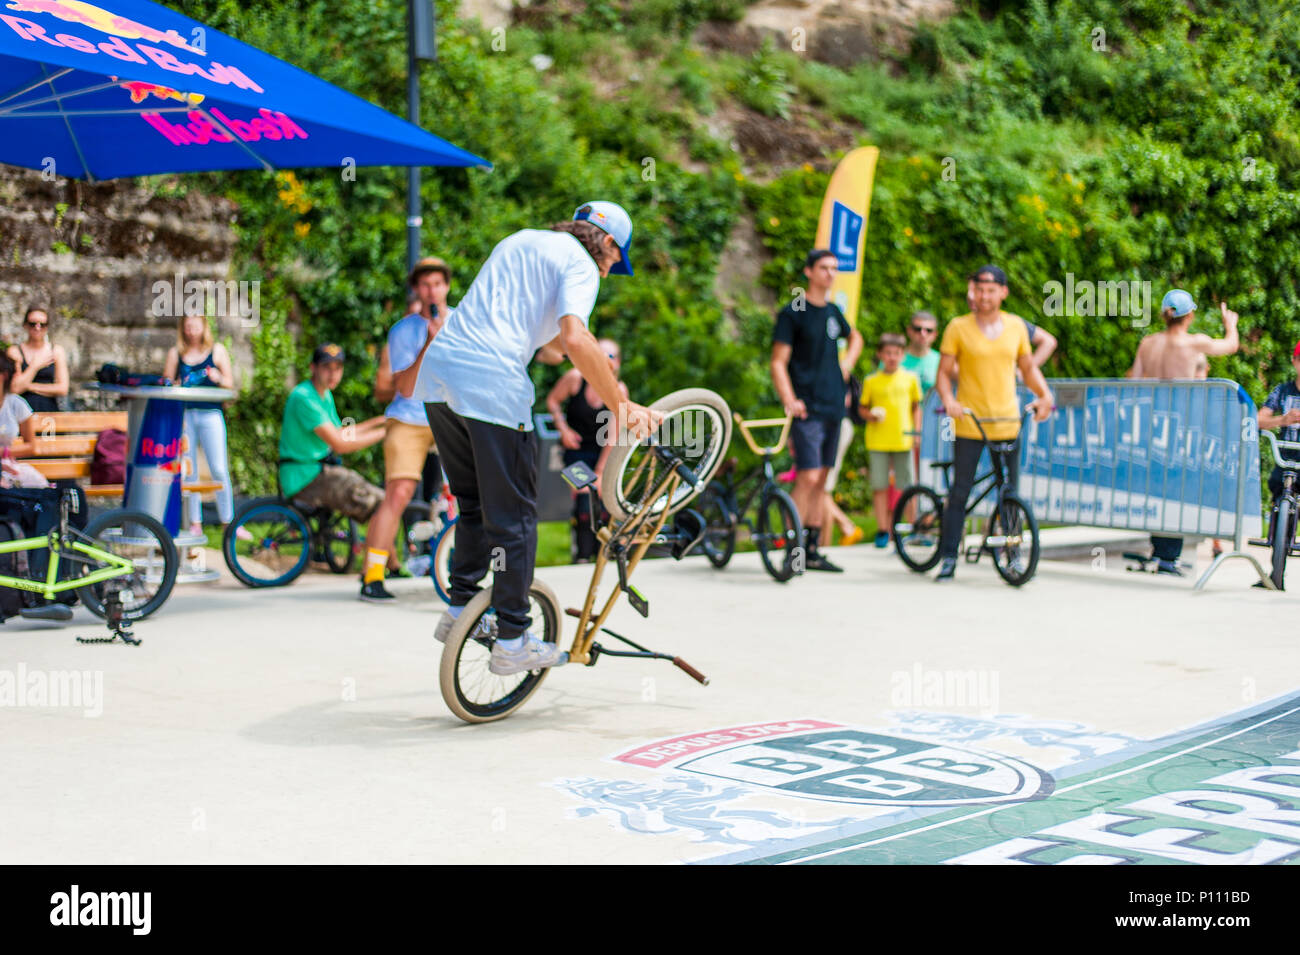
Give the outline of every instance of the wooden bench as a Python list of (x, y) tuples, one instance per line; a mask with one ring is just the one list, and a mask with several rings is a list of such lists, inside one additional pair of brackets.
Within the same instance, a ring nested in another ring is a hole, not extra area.
[[(14, 445), (15, 456), (30, 464), (49, 481), (64, 480), (89, 481), (94, 450), (99, 432), (110, 429), (127, 430), (127, 412), (92, 412), (36, 413), (36, 433), (30, 450), (21, 441)], [(89, 499), (120, 497), (124, 495), (124, 485), (98, 485), (84, 484), (83, 489)], [(221, 483), (209, 480), (186, 481), (183, 485), (183, 493), (212, 493), (221, 489)]]

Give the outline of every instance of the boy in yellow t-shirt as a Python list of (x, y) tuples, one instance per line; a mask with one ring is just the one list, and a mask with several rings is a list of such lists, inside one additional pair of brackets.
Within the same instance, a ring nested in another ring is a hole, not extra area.
[(863, 382), (861, 404), (866, 421), (865, 436), (877, 529), (875, 547), (886, 548), (890, 539), (889, 481), (892, 470), (896, 487), (901, 489), (913, 483), (912, 464), (912, 432), (919, 432), (922, 394), (919, 381), (915, 375), (901, 368), (906, 341), (901, 335), (887, 334), (881, 336), (877, 357), (881, 367)]

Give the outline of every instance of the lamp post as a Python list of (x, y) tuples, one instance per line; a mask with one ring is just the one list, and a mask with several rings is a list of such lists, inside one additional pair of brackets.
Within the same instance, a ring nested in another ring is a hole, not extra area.
[[(436, 11), (433, 0), (408, 0), (408, 120), (419, 126), (419, 60), (436, 61)], [(408, 167), (408, 201), (407, 232), (408, 254), (407, 271), (412, 270), (420, 255), (420, 233), (422, 222), (420, 194), (421, 172), (419, 167)]]

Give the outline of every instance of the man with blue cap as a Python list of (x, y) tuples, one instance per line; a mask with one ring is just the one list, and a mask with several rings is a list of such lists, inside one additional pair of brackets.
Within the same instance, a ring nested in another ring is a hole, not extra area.
[[(1177, 288), (1166, 293), (1161, 304), (1161, 315), (1167, 325), (1164, 330), (1145, 337), (1140, 344), (1132, 367), (1126, 377), (1170, 380), (1205, 378), (1204, 367), (1209, 358), (1234, 354), (1239, 348), (1237, 325), (1239, 316), (1220, 301), (1220, 306), (1225, 335), (1219, 340), (1202, 333), (1192, 334), (1189, 330), (1194, 321), (1197, 306), (1189, 292)], [(1179, 576), (1183, 574), (1178, 565), (1183, 545), (1183, 538), (1152, 535), (1153, 558), (1157, 563), (1157, 572)]]
[(628, 434), (637, 441), (655, 430), (663, 415), (624, 399), (607, 356), (587, 326), (602, 276), (632, 273), (628, 255), (633, 222), (616, 202), (596, 201), (580, 205), (571, 221), (557, 223), (548, 230), (524, 229), (499, 242), (436, 337), (424, 344), (415, 381), (398, 382), (400, 392), (423, 402), (459, 512), (450, 578), (450, 605), (434, 634), (443, 643), (464, 606), (473, 598), (490, 566), (494, 572), (492, 595), (497, 630), (489, 667), (494, 674), (505, 675), (567, 663), (567, 654), (528, 631), (531, 586), (537, 545), (536, 511), (538, 446), (532, 423), (534, 388), (528, 368), (533, 357), (555, 364), (567, 356)]

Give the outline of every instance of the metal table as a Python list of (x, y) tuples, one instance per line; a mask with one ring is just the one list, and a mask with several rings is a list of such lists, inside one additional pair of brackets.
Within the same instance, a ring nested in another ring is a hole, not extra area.
[(192, 548), (206, 546), (206, 537), (182, 532), (183, 416), (186, 402), (222, 402), (237, 398), (237, 392), (219, 387), (135, 386), (98, 384), (99, 391), (128, 399), (127, 455), (123, 507), (142, 511), (158, 519), (173, 537), (183, 561), (176, 582), (197, 582), (217, 579), (221, 574), (204, 566), (203, 550), (198, 550), (195, 561), (184, 558)]

